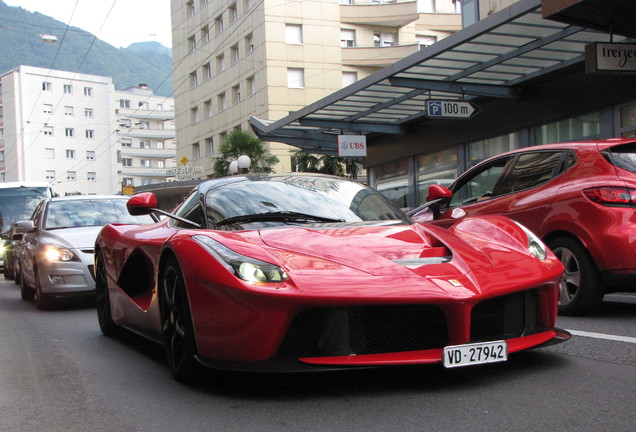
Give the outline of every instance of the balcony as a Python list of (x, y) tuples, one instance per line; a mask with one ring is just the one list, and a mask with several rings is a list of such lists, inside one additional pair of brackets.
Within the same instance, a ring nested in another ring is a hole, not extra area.
[(119, 108), (116, 112), (121, 117), (140, 119), (154, 120), (165, 121), (174, 119), (175, 115), (174, 110), (154, 110), (132, 109)]
[(137, 158), (156, 159), (174, 159), (176, 156), (176, 149), (153, 149), (131, 148), (122, 148), (120, 152), (121, 157), (126, 157), (130, 158), (133, 157)]
[(461, 13), (422, 13), (416, 23), (417, 28), (423, 28), (434, 31), (447, 32), (455, 32), (462, 29), (461, 17)]
[(417, 8), (417, 1), (413, 1), (387, 0), (375, 2), (368, 0), (363, 4), (360, 3), (348, 5), (340, 5), (340, 10), (341, 22), (353, 24), (363, 24), (393, 27), (400, 27), (416, 21), (419, 16)]
[(175, 130), (171, 129), (143, 129), (129, 128), (123, 127), (118, 130), (118, 136), (122, 137), (137, 138), (143, 138), (160, 140), (175, 139)]
[(385, 67), (390, 65), (418, 51), (420, 46), (418, 43), (411, 44), (384, 46), (362, 47), (352, 47), (342, 48), (342, 61), (343, 65), (358, 66)]
[(122, 176), (131, 177), (142, 177), (163, 178), (170, 177), (167, 172), (168, 168), (160, 168), (130, 167), (122, 167), (118, 174)]

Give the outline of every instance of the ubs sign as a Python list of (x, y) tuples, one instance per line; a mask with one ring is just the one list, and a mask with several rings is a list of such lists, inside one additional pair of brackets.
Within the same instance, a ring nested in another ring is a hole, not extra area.
[(616, 43), (593, 43), (586, 46), (586, 71), (589, 73), (594, 73), (611, 72), (636, 73), (636, 44)]

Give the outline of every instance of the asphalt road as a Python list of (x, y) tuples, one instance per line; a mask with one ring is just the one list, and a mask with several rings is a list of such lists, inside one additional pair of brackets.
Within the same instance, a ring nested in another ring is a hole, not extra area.
[(635, 431), (636, 423), (636, 296), (612, 296), (597, 316), (582, 318), (560, 318), (559, 325), (574, 332), (572, 340), (557, 346), (514, 355), (505, 363), (447, 370), (439, 366), (409, 367), (298, 375), (294, 374), (259, 375), (255, 374), (208, 373), (197, 386), (185, 386), (172, 379), (164, 361), (162, 348), (131, 334), (109, 339), (99, 333), (94, 305), (76, 304), (45, 312), (38, 311), (33, 304), (21, 300), (17, 285), (0, 277), (0, 432), (71, 431), (172, 431), (257, 432), (304, 431), (392, 431)]

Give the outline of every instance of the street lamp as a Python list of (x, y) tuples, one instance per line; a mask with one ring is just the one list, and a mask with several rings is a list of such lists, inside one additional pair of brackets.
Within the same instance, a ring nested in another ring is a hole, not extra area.
[(238, 163), (235, 159), (235, 161), (232, 161), (229, 165), (229, 170), (231, 175), (237, 174), (238, 172)]
[(244, 155), (242, 155), (237, 159), (237, 163), (239, 171), (239, 172), (243, 174), (247, 174), (251, 165), (251, 160), (248, 156)]

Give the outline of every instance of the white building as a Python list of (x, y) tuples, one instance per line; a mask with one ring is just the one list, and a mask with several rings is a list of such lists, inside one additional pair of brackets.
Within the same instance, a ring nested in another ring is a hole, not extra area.
[(117, 184), (117, 174), (113, 167), (115, 163), (114, 142), (114, 89), (111, 78), (25, 66), (20, 66), (0, 76), (1, 98), (0, 126), (3, 138), (0, 142), (0, 181), (49, 181), (60, 195), (78, 193), (113, 193)]
[(154, 96), (152, 91), (143, 85), (115, 92), (112, 78), (25, 66), (20, 66), (0, 76), (0, 182), (17, 181), (49, 181), (57, 194), (107, 194), (121, 192), (123, 184), (136, 185), (164, 182), (171, 179), (168, 169), (175, 167), (174, 110), (172, 98)]
[(125, 186), (140, 186), (174, 180), (174, 173), (176, 166), (175, 157), (176, 153), (174, 115), (174, 103), (172, 98), (154, 95), (152, 90), (143, 84), (120, 91), (115, 91), (116, 137), (119, 191)]

